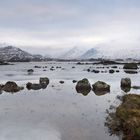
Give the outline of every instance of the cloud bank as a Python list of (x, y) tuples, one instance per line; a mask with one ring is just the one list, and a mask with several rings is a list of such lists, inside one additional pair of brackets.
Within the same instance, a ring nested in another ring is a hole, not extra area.
[(120, 44), (120, 49), (124, 44), (128, 44), (129, 47), (133, 47), (133, 43), (139, 46), (140, 42), (140, 32), (139, 34), (140, 26), (140, 1), (138, 0), (89, 0), (84, 1), (84, 0), (28, 0), (7, 0), (3, 1), (0, 1), (0, 42), (4, 42), (8, 43), (25, 48), (31, 49), (33, 48), (38, 49), (39, 47), (66, 48), (76, 46), (82, 46), (89, 47), (94, 46), (98, 44), (104, 43), (109, 44), (113, 42), (116, 42)]

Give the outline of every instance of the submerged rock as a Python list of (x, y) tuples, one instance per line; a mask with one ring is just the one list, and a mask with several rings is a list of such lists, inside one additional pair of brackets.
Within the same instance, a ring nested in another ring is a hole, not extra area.
[(37, 90), (42, 89), (42, 88), (41, 84), (37, 84), (28, 82), (26, 85), (26, 88), (29, 90), (34, 89), (32, 90)]
[(121, 134), (118, 132), (123, 132), (123, 139), (126, 140), (139, 140), (140, 136), (140, 95), (133, 94), (129, 94), (124, 96), (123, 96), (121, 105), (117, 107), (115, 112), (113, 113), (109, 113), (109, 116), (107, 118), (107, 122), (105, 123), (106, 125), (109, 129), (112, 134)]
[(126, 63), (123, 68), (124, 69), (136, 69), (134, 70), (138, 69), (138, 67), (136, 63)]
[(98, 70), (92, 70), (91, 72), (97, 73), (101, 72)]
[(125, 73), (130, 74), (136, 74), (139, 73), (135, 70), (124, 70)]
[(75, 83), (78, 81), (76, 80), (74, 80), (71, 82)]
[(85, 78), (79, 81), (78, 82), (76, 86), (76, 89), (77, 93), (82, 93), (85, 97), (91, 90), (91, 86), (88, 80), (88, 79)]
[(0, 84), (0, 94), (2, 94), (2, 92), (4, 85), (2, 84)]
[(99, 92), (105, 93), (110, 92), (110, 85), (106, 84), (105, 82), (99, 81), (97, 82), (96, 83), (92, 85), (94, 93), (95, 92), (96, 93), (101, 93)]
[(140, 86), (133, 86), (130, 88), (136, 89), (136, 90), (140, 89)]
[(2, 86), (2, 90), (6, 92), (17, 92), (23, 89), (23, 87), (19, 87), (16, 83), (12, 81), (8, 81), (5, 85)]
[(49, 83), (49, 78), (45, 77), (41, 77), (39, 81), (39, 84), (43, 87), (41, 88), (46, 88)]
[(34, 70), (32, 69), (28, 69), (27, 72), (34, 72)]
[(117, 66), (113, 66), (110, 68), (115, 68), (113, 69), (119, 68)]
[(92, 70), (88, 69), (87, 68), (87, 72), (90, 72)]
[(59, 81), (60, 84), (64, 84), (64, 81)]
[(34, 66), (34, 68), (41, 68), (41, 66)]
[(117, 70), (116, 69), (116, 73), (119, 73), (121, 71)]
[(27, 70), (28, 74), (31, 74), (35, 71), (33, 69), (29, 69)]
[(111, 70), (110, 68), (109, 73), (113, 74), (115, 72), (112, 68)]

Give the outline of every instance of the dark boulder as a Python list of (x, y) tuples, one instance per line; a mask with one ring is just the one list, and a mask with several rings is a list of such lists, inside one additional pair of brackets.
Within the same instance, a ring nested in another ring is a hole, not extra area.
[(129, 78), (122, 78), (121, 81), (121, 89), (125, 92), (129, 92), (131, 89), (131, 79)]
[(46, 77), (41, 77), (39, 81), (39, 83), (33, 83), (29, 82), (26, 84), (26, 88), (29, 90), (33, 89), (34, 90), (44, 89), (47, 88), (47, 87), (49, 83), (49, 79)]
[(131, 87), (131, 79), (129, 78), (122, 78), (121, 81), (121, 87)]
[(16, 92), (17, 92), (23, 89), (23, 87), (19, 87), (15, 82), (9, 81), (3, 86), (2, 90), (6, 92), (13, 92), (11, 93)]
[(126, 63), (123, 68), (124, 69), (136, 69), (134, 70), (138, 69), (138, 67), (136, 63)]
[(31, 74), (35, 71), (33, 69), (29, 69), (27, 70), (28, 74)]
[(41, 68), (41, 66), (34, 66), (34, 68)]
[(36, 84), (28, 82), (26, 85), (26, 88), (29, 90), (34, 89), (32, 90), (37, 90), (42, 89), (42, 88), (41, 84)]
[(41, 77), (39, 81), (40, 84), (43, 85), (48, 85), (49, 83), (49, 78), (45, 77)]
[(121, 71), (117, 70), (116, 69), (116, 73), (119, 73)]
[(92, 70), (93, 73), (99, 73), (101, 71), (97, 70)]
[(71, 82), (75, 83), (78, 81), (76, 80), (74, 80)]
[(106, 84), (105, 82), (99, 81), (97, 82), (96, 83), (92, 85), (93, 89), (93, 91), (97, 93), (98, 92), (106, 92), (104, 93), (110, 92), (110, 85)]
[(113, 66), (110, 68), (115, 68), (113, 69), (119, 68), (117, 66)]
[(86, 96), (91, 90), (91, 86), (88, 80), (88, 79), (85, 78), (77, 82), (76, 89), (77, 93), (81, 93)]
[(60, 84), (64, 84), (64, 81), (59, 81)]
[(111, 74), (113, 74), (115, 71), (112, 69), (110, 69), (109, 72)]

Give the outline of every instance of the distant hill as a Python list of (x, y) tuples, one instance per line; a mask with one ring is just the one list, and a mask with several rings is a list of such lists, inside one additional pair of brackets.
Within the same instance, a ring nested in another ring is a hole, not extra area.
[(33, 55), (16, 47), (11, 46), (7, 46), (5, 47), (1, 47), (0, 50), (0, 60), (4, 61), (15, 62), (19, 62), (17, 61), (21, 62), (24, 62), (34, 60), (41, 60), (42, 58), (42, 56), (40, 55)]

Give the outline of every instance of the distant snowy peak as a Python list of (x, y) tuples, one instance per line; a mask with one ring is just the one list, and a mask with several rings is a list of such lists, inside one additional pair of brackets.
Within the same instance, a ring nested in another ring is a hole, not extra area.
[(80, 58), (82, 59), (95, 58), (96, 57), (98, 52), (97, 49), (93, 48), (89, 50), (84, 53)]
[(114, 48), (110, 46), (98, 46), (100, 47), (95, 47), (91, 49), (84, 53), (81, 57), (82, 59), (95, 58), (113, 59), (128, 59), (126, 58), (140, 59), (140, 48), (128, 48), (130, 49), (122, 48), (121, 49), (116, 47), (117, 48)]
[(81, 48), (79, 47), (74, 47), (68, 51), (62, 55), (61, 54), (60, 58), (67, 59), (75, 59), (79, 58), (84, 54), (87, 49), (86, 49), (82, 47)]

